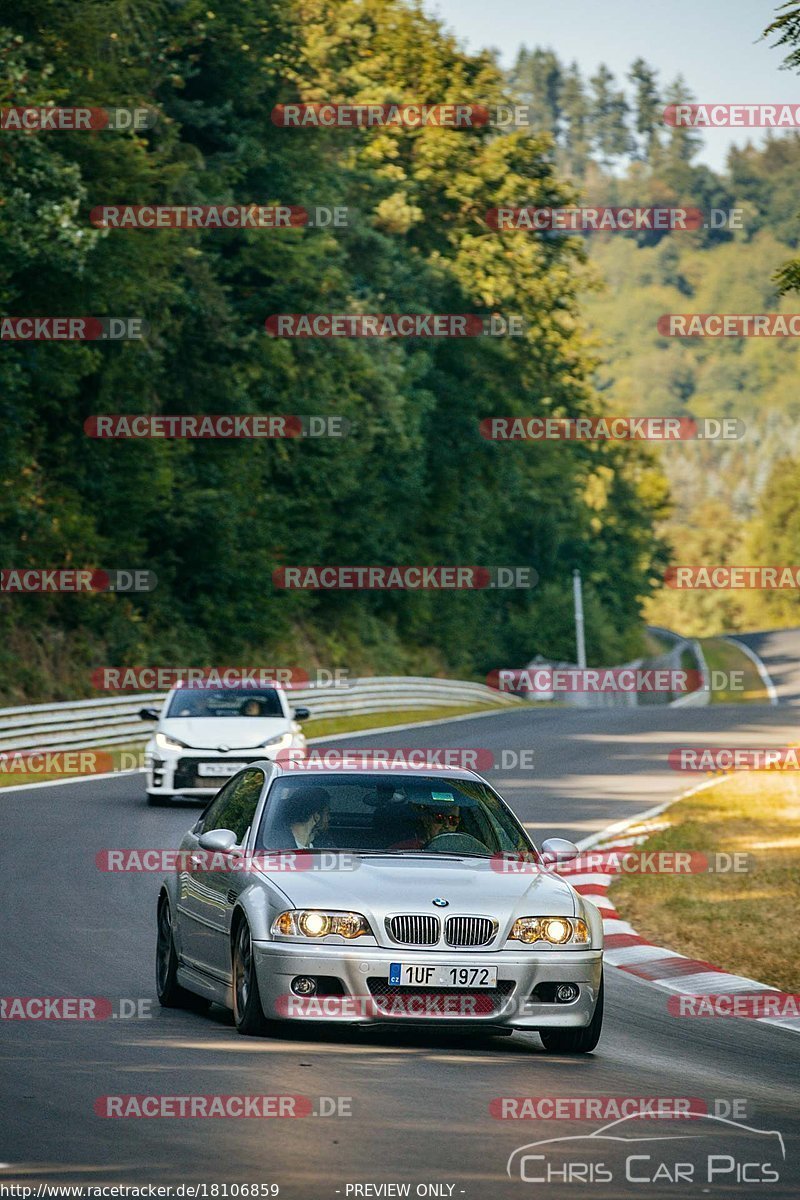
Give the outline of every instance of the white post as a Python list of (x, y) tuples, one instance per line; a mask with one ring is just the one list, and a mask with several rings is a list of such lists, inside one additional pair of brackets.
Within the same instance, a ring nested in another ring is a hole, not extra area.
[(586, 658), (584, 628), (584, 620), (582, 596), (582, 587), (580, 571), (576, 568), (573, 572), (573, 587), (577, 656), (577, 665), (581, 668), (586, 668)]

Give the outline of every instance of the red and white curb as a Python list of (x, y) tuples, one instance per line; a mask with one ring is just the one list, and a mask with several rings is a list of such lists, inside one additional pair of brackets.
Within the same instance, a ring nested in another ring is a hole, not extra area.
[[(629, 922), (622, 920), (608, 894), (612, 883), (620, 874), (595, 870), (571, 869), (569, 862), (559, 866), (559, 871), (577, 891), (598, 908), (603, 919), (605, 946), (604, 960), (609, 965), (674, 994), (694, 996), (709, 996), (722, 994), (763, 996), (766, 992), (777, 997), (782, 994), (768, 985), (725, 971), (706, 961), (689, 958), (667, 948), (655, 945), (639, 935)], [(578, 844), (582, 854), (587, 850), (621, 854), (642, 843), (668, 823), (658, 818), (675, 800), (671, 800), (583, 840)], [(800, 1017), (755, 1017), (750, 1019), (800, 1032)], [(714, 778), (676, 799), (721, 782)]]

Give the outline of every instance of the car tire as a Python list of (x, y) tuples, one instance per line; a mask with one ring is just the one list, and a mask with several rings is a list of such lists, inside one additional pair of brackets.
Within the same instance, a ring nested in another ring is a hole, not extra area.
[(211, 1002), (206, 998), (198, 995), (181, 986), (177, 981), (178, 958), (172, 933), (170, 904), (166, 895), (162, 894), (159, 900), (157, 914), (156, 988), (159, 1002), (162, 1007), (173, 1008), (183, 1008), (198, 1012), (205, 1012), (209, 1007)]
[(169, 802), (169, 798), (160, 793), (147, 792), (147, 803), (151, 806), (166, 806)]
[(263, 1036), (268, 1033), (270, 1025), (263, 1012), (255, 967), (250, 928), (246, 920), (242, 919), (237, 927), (232, 944), (232, 983), (234, 1019), (237, 1031), (244, 1036)]
[(592, 1019), (587, 1026), (580, 1028), (554, 1028), (538, 1030), (541, 1040), (546, 1050), (556, 1053), (571, 1054), (582, 1054), (592, 1052), (599, 1042), (603, 1021), (604, 995), (604, 983), (602, 975), (600, 987)]

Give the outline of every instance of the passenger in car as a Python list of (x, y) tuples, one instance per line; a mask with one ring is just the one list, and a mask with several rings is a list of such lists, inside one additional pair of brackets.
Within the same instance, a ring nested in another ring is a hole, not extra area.
[(392, 845), (389, 849), (424, 849), (432, 839), (441, 834), (459, 832), (461, 817), (459, 808), (455, 807), (442, 811), (427, 805), (411, 805), (417, 814), (418, 830), (414, 836), (406, 840)]

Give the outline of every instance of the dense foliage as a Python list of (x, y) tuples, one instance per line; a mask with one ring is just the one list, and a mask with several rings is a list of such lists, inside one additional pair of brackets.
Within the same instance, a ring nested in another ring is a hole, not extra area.
[[(735, 227), (718, 215), (719, 226), (691, 232), (587, 235), (590, 258), (604, 284), (585, 304), (586, 317), (598, 340), (600, 362), (595, 380), (610, 409), (620, 414), (737, 418), (746, 425), (742, 440), (664, 446), (660, 459), (671, 486), (672, 512), (662, 527), (676, 561), (691, 564), (800, 563), (800, 557), (785, 559), (788, 543), (779, 523), (776, 497), (787, 491), (784, 516), (796, 542), (800, 539), (800, 524), (791, 494), (793, 471), (785, 456), (800, 455), (799, 355), (796, 340), (788, 338), (665, 338), (657, 330), (658, 317), (667, 313), (752, 313), (797, 311), (797, 296), (780, 296), (794, 267), (781, 265), (800, 245), (800, 223), (797, 219), (800, 135), (784, 133), (730, 152), (724, 173), (698, 163), (697, 133), (663, 124), (664, 105), (693, 99), (680, 79), (664, 88), (653, 68), (639, 58), (621, 83), (602, 64), (588, 81), (549, 50), (522, 48), (510, 80), (553, 136), (552, 159), (573, 178), (585, 201), (592, 204), (687, 205), (735, 215)], [(800, 622), (800, 601), (795, 593), (674, 592), (667, 589), (657, 592), (645, 610), (651, 621), (694, 634)], [(787, 44), (797, 44), (797, 5), (774, 26)]]
[[(800, 5), (793, 0), (781, 5), (777, 17), (767, 28), (765, 36), (779, 35), (773, 45), (790, 48), (784, 63), (786, 69), (800, 71)], [(800, 291), (800, 258), (794, 258), (782, 266), (776, 276), (781, 292)]]
[[(1, 612), (0, 686), (5, 700), (86, 693), (90, 668), (99, 664), (282, 663), (473, 674), (541, 652), (567, 658), (572, 652), (571, 572), (584, 571), (589, 649), (593, 659), (616, 660), (636, 649), (640, 605), (663, 566), (664, 550), (652, 527), (664, 504), (665, 484), (648, 457), (634, 447), (494, 444), (477, 435), (478, 420), (493, 414), (580, 414), (601, 410), (577, 300), (587, 281), (584, 254), (575, 239), (543, 240), (491, 232), (483, 215), (495, 203), (565, 203), (576, 195), (552, 161), (550, 137), (540, 130), (290, 130), (271, 123), (273, 105), (294, 100), (427, 101), (507, 99), (508, 84), (490, 55), (468, 56), (415, 6), (391, 0), (219, 0), (135, 0), (22, 0), (6, 8), (0, 42), (4, 104), (149, 105), (159, 119), (145, 132), (0, 132), (0, 304), (5, 315), (141, 315), (151, 328), (145, 341), (113, 344), (3, 343), (0, 364), (3, 417), (0, 557), (7, 566), (148, 567), (159, 575), (157, 591), (143, 596), (5, 596)], [(459, 563), (533, 565), (541, 577), (539, 588), (502, 593), (286, 593), (272, 587), (277, 564)], [(91, 441), (82, 432), (86, 417), (103, 413), (335, 413), (354, 422), (350, 438), (271, 442)], [(316, 311), (520, 313), (530, 329), (524, 339), (278, 341), (263, 332), (268, 313)], [(348, 205), (349, 228), (199, 232), (95, 229), (87, 216), (98, 203), (230, 202)]]

